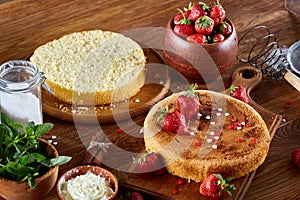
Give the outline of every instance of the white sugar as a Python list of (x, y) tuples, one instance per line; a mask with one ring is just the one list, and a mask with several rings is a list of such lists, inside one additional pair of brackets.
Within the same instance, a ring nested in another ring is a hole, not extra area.
[(3, 92), (0, 92), (0, 103), (1, 111), (8, 115), (9, 116), (16, 122), (24, 124), (25, 123), (32, 121), (36, 124), (40, 124), (43, 123), (42, 116), (41, 107), (39, 99), (34, 95), (31, 93), (15, 93), (11, 94)]

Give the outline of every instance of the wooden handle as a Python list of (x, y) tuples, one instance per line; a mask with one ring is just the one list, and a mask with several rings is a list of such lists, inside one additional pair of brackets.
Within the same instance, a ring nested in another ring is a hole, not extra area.
[(288, 81), (292, 86), (300, 92), (300, 78), (293, 73), (289, 70), (288, 69), (284, 76), (284, 79)]

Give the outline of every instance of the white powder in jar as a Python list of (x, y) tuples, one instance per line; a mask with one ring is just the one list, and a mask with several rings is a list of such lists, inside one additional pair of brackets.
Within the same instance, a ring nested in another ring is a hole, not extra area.
[(8, 93), (0, 91), (0, 105), (1, 111), (9, 116), (16, 122), (23, 124), (32, 121), (37, 125), (38, 124), (42, 124), (43, 122), (41, 106), (41, 102), (40, 101), (34, 94), (30, 93)]

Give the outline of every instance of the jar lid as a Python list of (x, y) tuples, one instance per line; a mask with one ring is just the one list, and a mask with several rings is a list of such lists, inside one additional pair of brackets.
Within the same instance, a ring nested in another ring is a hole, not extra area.
[(287, 59), (290, 65), (292, 71), (293, 71), (299, 75), (300, 75), (300, 40), (296, 42), (289, 47), (287, 55)]

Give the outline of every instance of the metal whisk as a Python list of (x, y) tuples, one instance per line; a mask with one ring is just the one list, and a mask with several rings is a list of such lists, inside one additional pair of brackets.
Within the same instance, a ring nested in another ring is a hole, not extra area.
[(238, 56), (239, 61), (244, 63), (248, 63), (253, 66), (261, 70), (263, 74), (278, 80), (285, 79), (294, 87), (300, 92), (300, 79), (295, 74), (290, 71), (290, 65), (282, 51), (277, 40), (275, 35), (271, 33), (268, 27), (264, 26), (257, 26), (244, 33), (238, 42), (239, 46), (242, 42), (246, 48), (243, 53), (247, 55), (245, 58)]

